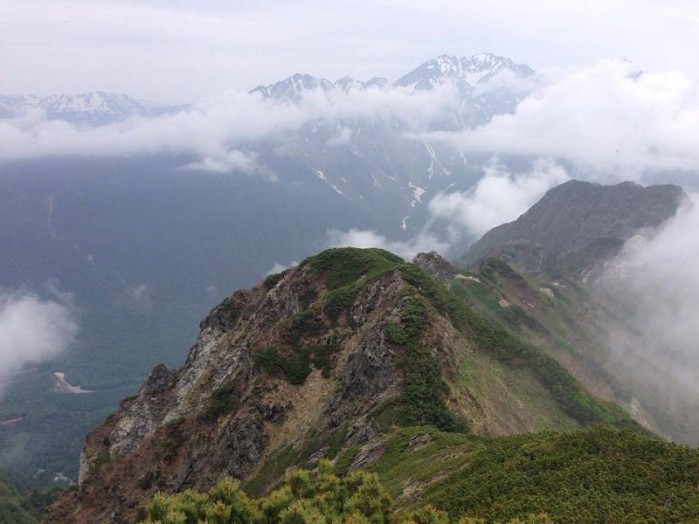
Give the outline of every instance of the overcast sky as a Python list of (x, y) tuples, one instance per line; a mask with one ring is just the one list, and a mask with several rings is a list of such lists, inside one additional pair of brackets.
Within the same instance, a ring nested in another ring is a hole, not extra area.
[(115, 1), (105, 0), (0, 0), (0, 94), (23, 93), (82, 92), (92, 90), (124, 92), (138, 97), (171, 102), (189, 102), (227, 89), (244, 90), (300, 72), (335, 79), (346, 74), (362, 80), (381, 75), (393, 80), (434, 56), (445, 53), (462, 56), (488, 52), (507, 56), (536, 68), (589, 64), (605, 58), (628, 58), (645, 70), (678, 69), (691, 76), (699, 69), (699, 2), (687, 0), (527, 0), (483, 0), (476, 2), (460, 0), (401, 1), (235, 0), (150, 0)]

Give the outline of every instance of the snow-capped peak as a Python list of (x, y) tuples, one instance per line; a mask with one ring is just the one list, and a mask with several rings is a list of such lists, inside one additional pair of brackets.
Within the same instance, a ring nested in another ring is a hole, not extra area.
[(486, 81), (503, 70), (509, 70), (519, 76), (528, 76), (534, 72), (527, 66), (522, 64), (515, 64), (510, 58), (502, 57), (488, 53), (485, 53), (461, 58), (448, 55), (441, 55), (426, 62), (394, 83), (395, 86), (413, 87), (417, 89), (431, 89), (448, 80), (458, 83), (462, 91), (470, 87), (474, 87), (477, 83)]
[(262, 96), (288, 102), (297, 102), (300, 98), (303, 92), (315, 90), (321, 90), (325, 92), (336, 90), (346, 91), (366, 89), (374, 87), (384, 87), (388, 83), (386, 79), (380, 78), (373, 78), (366, 82), (359, 81), (347, 76), (340, 78), (334, 83), (324, 78), (319, 79), (310, 75), (304, 74), (295, 74), (283, 80), (272, 84), (258, 86), (249, 92), (252, 93), (260, 93)]
[(75, 94), (57, 94), (45, 96), (27, 95), (0, 95), (0, 118), (6, 118), (22, 114), (31, 109), (40, 109), (44, 111), (47, 118), (55, 120), (64, 120), (74, 124), (89, 125), (101, 125), (125, 119), (135, 115), (144, 116), (154, 116), (182, 109), (184, 106), (169, 106), (153, 102), (137, 100), (124, 94), (112, 93), (101, 91), (92, 91), (87, 93)]

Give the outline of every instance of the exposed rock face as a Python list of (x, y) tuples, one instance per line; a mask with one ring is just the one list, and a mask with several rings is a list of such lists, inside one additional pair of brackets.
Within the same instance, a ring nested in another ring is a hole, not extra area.
[(605, 186), (577, 181), (570, 181), (550, 190), (541, 200), (515, 221), (497, 227), (489, 231), (469, 249), (459, 262), (468, 267), (475, 267), (487, 257), (496, 256), (508, 262), (514, 262), (528, 271), (555, 273), (561, 270), (571, 270), (579, 273), (588, 269), (598, 262), (617, 254), (625, 242), (643, 229), (656, 227), (675, 214), (684, 197), (682, 188), (672, 185), (664, 185), (644, 187), (630, 182), (624, 182), (614, 186)]
[[(236, 292), (219, 305), (201, 322), (201, 332), (182, 369), (170, 371), (162, 365), (155, 367), (136, 397), (123, 401), (118, 412), (88, 437), (82, 454), (79, 490), (75, 500), (55, 507), (52, 520), (94, 521), (95, 514), (112, 522), (132, 522), (139, 502), (158, 489), (179, 490), (191, 487), (205, 490), (226, 475), (245, 480), (265, 456), (303, 441), (311, 428), (320, 434), (333, 432), (354, 422), (353, 440), (364, 443), (377, 435), (375, 423), (360, 421), (374, 406), (398, 393), (400, 380), (394, 352), (386, 344), (383, 327), (407, 285), (398, 274), (388, 274), (363, 289), (342, 320), (333, 327), (320, 307), (308, 315), (324, 329), (308, 329), (314, 333), (303, 342), (333, 347), (330, 377), (324, 378), (319, 369), (313, 370), (303, 383), (297, 386), (263, 371), (253, 355), (267, 347), (280, 346), (292, 318), (311, 306), (301, 304), (303, 293), (323, 291), (322, 275), (314, 274), (307, 266), (288, 271), (274, 286)], [(221, 413), (206, 415), (206, 411), (216, 400), (216, 391), (224, 391), (233, 399)]]
[(431, 252), (427, 253), (420, 253), (414, 257), (413, 262), (434, 279), (443, 284), (448, 285), (452, 278), (459, 273), (458, 269), (453, 266), (436, 252)]

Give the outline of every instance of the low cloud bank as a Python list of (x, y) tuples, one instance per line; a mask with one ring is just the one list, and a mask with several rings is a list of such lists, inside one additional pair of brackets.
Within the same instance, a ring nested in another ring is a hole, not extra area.
[(514, 114), (497, 115), (488, 123), (475, 129), (457, 133), (437, 132), (420, 135), (421, 139), (448, 143), (460, 151), (511, 154), (564, 159), (592, 172), (588, 175), (603, 182), (631, 179), (642, 181), (652, 172), (660, 170), (691, 170), (699, 168), (699, 136), (695, 131), (699, 115), (699, 88), (683, 74), (677, 72), (645, 73), (629, 62), (621, 60), (605, 60), (591, 66), (548, 72), (541, 76), (538, 86), (518, 106)]
[(399, 123), (407, 139), (450, 144), (457, 152), (523, 155), (532, 158), (553, 158), (579, 167), (583, 177), (605, 183), (630, 179), (648, 183), (661, 170), (699, 171), (699, 135), (694, 131), (699, 117), (699, 87), (679, 72), (644, 72), (626, 60), (606, 60), (588, 66), (546, 71), (525, 79), (497, 75), (489, 83), (476, 85), (479, 92), (498, 90), (505, 84), (509, 93), (519, 93), (524, 97), (513, 114), (500, 114), (484, 125), (463, 131), (434, 131), (434, 122), (451, 120), (463, 107), (457, 88), (448, 82), (428, 92), (398, 87), (303, 92), (298, 103), (283, 103), (264, 98), (258, 93), (227, 92), (207, 99), (180, 113), (153, 118), (136, 118), (106, 126), (84, 129), (50, 119), (37, 109), (20, 117), (0, 120), (0, 161), (51, 155), (132, 155), (162, 153), (187, 153), (197, 158), (183, 169), (221, 173), (237, 172), (265, 174), (250, 144), (259, 139), (273, 138), (315, 121), (334, 122), (338, 131), (327, 143), (330, 148), (348, 144), (352, 134), (343, 122), (360, 120), (371, 122)]
[[(694, 194), (673, 219), (652, 236), (630, 240), (620, 255), (604, 276), (604, 281), (631, 316), (633, 324), (640, 337), (640, 342), (634, 350), (648, 361), (669, 373), (681, 384), (692, 389), (699, 395), (699, 349), (696, 344), (699, 339), (699, 268), (696, 263), (699, 258), (699, 195)], [(665, 384), (668, 390), (673, 389), (673, 384)]]
[(78, 325), (70, 306), (51, 300), (44, 300), (32, 294), (27, 294), (0, 292), (0, 394), (14, 373), (18, 372), (25, 365), (51, 359), (66, 349), (74, 340), (78, 330)]
[(92, 128), (81, 128), (59, 120), (49, 120), (41, 110), (32, 110), (22, 116), (0, 120), (0, 141), (4, 146), (0, 152), (0, 161), (56, 155), (105, 156), (111, 155), (126, 156), (161, 153), (186, 153), (199, 157), (182, 169), (219, 173), (242, 172), (247, 174), (264, 173), (254, 152), (248, 149), (249, 144), (257, 140), (277, 137), (286, 132), (298, 130), (305, 124), (319, 120), (339, 123), (337, 135), (330, 140), (329, 146), (343, 145), (349, 141), (348, 129), (339, 124), (345, 119), (362, 119), (368, 121), (400, 122), (407, 130), (426, 130), (431, 122), (443, 118), (458, 105), (457, 91), (452, 85), (446, 84), (432, 91), (416, 91), (404, 88), (374, 88), (359, 90), (325, 92), (318, 90), (305, 92), (296, 105), (263, 98), (260, 94), (228, 92), (209, 98), (190, 108), (176, 114), (150, 118), (135, 117), (118, 123)]
[(428, 204), (431, 217), (447, 222), (454, 236), (461, 236), (462, 231), (472, 238), (478, 238), (491, 229), (503, 223), (515, 220), (535, 203), (550, 189), (566, 181), (570, 178), (565, 169), (553, 161), (548, 159), (536, 161), (530, 170), (520, 173), (514, 173), (495, 160), (484, 166), (484, 175), (473, 188), (465, 192), (439, 193)]

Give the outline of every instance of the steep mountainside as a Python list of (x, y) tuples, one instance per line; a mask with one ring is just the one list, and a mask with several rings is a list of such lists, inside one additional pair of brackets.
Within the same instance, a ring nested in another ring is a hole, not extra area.
[[(467, 301), (491, 319), (512, 325), (523, 311), (534, 321), (517, 326), (521, 335), (561, 363), (592, 391), (604, 398), (620, 403), (648, 427), (670, 439), (695, 445), (699, 445), (699, 418), (686, 415), (699, 411), (699, 396), (696, 390), (676, 380), (672, 358), (650, 338), (645, 337), (634, 308), (638, 297), (625, 297), (614, 271), (618, 262), (615, 258), (627, 239), (648, 233), (674, 215), (685, 197), (680, 187), (667, 185), (643, 187), (627, 182), (612, 187), (572, 181), (551, 190), (517, 221), (497, 227), (485, 234), (461, 260), (460, 264), (476, 269), (486, 278), (476, 282), (469, 280), (463, 288)], [(452, 276), (459, 270), (432, 263), (431, 273)]]
[(551, 429), (573, 429), (600, 422), (640, 430), (640, 426), (615, 404), (602, 401), (589, 394), (561, 365), (525, 341), (512, 329), (503, 327), (475, 309), (459, 296), (458, 282), (471, 277), (457, 274), (447, 288), (429, 277), (418, 267), (381, 250), (338, 249), (326, 251), (281, 274), (272, 276), (256, 288), (236, 292), (213, 310), (201, 324), (201, 334), (181, 369), (154, 368), (138, 395), (123, 401), (118, 411), (88, 437), (81, 460), (79, 491), (66, 494), (53, 509), (51, 521), (95, 521), (108, 517), (112, 523), (132, 520), (155, 490), (177, 491), (190, 487), (206, 490), (227, 474), (246, 481), (246, 489), (257, 494), (278, 480), (288, 466), (306, 464), (323, 456), (345, 460), (349, 469), (370, 466), (385, 454), (385, 438), (401, 426), (429, 425), (445, 431), (503, 435)]
[(576, 181), (570, 181), (550, 190), (541, 200), (515, 221), (492, 229), (473, 245), (459, 262), (473, 268), (491, 255), (516, 263), (528, 270), (554, 272), (569, 270), (579, 272), (590, 268), (597, 262), (611, 257), (620, 250), (624, 242), (644, 228), (656, 227), (675, 214), (684, 196), (683, 190), (679, 186), (668, 185), (644, 187), (627, 181), (614, 186), (606, 186)]
[[(695, 392), (676, 384), (672, 389), (661, 385), (676, 382), (668, 369), (664, 369), (661, 362), (645, 356), (638, 344), (643, 343), (634, 337), (635, 329), (618, 303), (611, 301), (594, 286), (582, 283), (576, 276), (554, 276), (540, 272), (533, 274), (515, 270), (499, 259), (491, 258), (481, 263), (478, 273), (465, 273), (434, 253), (418, 255), (415, 260), (426, 272), (450, 287), (451, 292), (488, 319), (532, 344), (564, 366), (589, 391), (601, 398), (619, 403), (629, 411), (635, 419), (654, 432), (674, 441), (699, 446), (699, 420), (687, 414), (699, 412), (699, 397)], [(620, 352), (617, 342), (620, 337), (627, 337), (629, 346)], [(614, 331), (615, 339), (608, 336)]]

